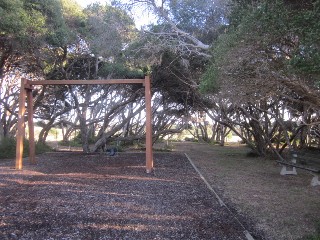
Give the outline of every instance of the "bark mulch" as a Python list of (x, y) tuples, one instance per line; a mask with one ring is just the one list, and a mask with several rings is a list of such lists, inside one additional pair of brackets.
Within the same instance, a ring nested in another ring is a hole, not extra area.
[(25, 164), (24, 169), (20, 171), (14, 170), (11, 162), (1, 163), (0, 168), (0, 239), (229, 239), (246, 239), (241, 226), (225, 208), (220, 206), (216, 198), (209, 190), (183, 154), (179, 153), (155, 153), (155, 171), (149, 175), (145, 171), (145, 153), (121, 153), (113, 157), (102, 155), (87, 155), (83, 153), (49, 153), (37, 156), (38, 164), (34, 165)]

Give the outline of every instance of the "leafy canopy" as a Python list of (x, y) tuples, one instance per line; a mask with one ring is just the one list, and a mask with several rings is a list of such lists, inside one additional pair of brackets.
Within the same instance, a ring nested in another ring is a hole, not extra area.
[[(241, 62), (247, 66), (259, 63), (268, 65), (270, 71), (275, 71), (281, 74), (297, 74), (303, 77), (314, 79), (315, 83), (319, 82), (320, 70), (320, 21), (320, 1), (304, 1), (300, 3), (279, 0), (271, 2), (263, 0), (254, 2), (243, 0), (241, 1), (233, 1), (227, 32), (219, 37), (218, 41), (214, 43), (212, 50), (214, 57), (212, 66), (206, 72), (203, 77), (202, 89), (208, 91), (216, 91), (219, 87), (218, 77), (223, 70), (226, 73), (226, 65), (234, 65), (233, 69), (237, 68), (242, 71)], [(246, 71), (246, 76), (250, 75), (250, 72)], [(248, 62), (243, 62), (246, 57)]]

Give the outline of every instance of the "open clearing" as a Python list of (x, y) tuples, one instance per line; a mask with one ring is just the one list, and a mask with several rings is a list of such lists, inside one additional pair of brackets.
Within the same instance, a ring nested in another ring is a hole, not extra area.
[(217, 200), (209, 190), (183, 154), (179, 153), (161, 153), (155, 154), (155, 171), (151, 174), (145, 174), (145, 153), (121, 153), (114, 157), (103, 155), (88, 155), (81, 153), (47, 153), (37, 157), (38, 165), (25, 164), (24, 169), (20, 171), (12, 169), (13, 162), (5, 162), (0, 165), (0, 239), (229, 239), (245, 239), (242, 227), (226, 209), (220, 206)]
[[(299, 170), (297, 176), (280, 176), (280, 166), (273, 161), (260, 158), (249, 158), (245, 156), (248, 149), (242, 146), (228, 146), (224, 147), (186, 142), (182, 143), (174, 143), (175, 153), (155, 153), (155, 171), (151, 174), (145, 174), (145, 153), (120, 153), (113, 157), (105, 155), (84, 154), (79, 152), (48, 153), (37, 156), (38, 165), (30, 165), (26, 162), (23, 171), (17, 171), (12, 168), (13, 161), (0, 163), (0, 239), (153, 239), (245, 239), (244, 228), (248, 230), (254, 238), (272, 240), (303, 239), (316, 231), (316, 225), (320, 218), (320, 210), (319, 206), (320, 188), (310, 186), (311, 174)], [(192, 167), (184, 153), (189, 156), (206, 179), (227, 205), (231, 211), (220, 205), (215, 196), (208, 189), (196, 171)]]
[(262, 158), (249, 158), (245, 156), (249, 149), (244, 146), (215, 146), (204, 144), (182, 142), (174, 144), (176, 150), (187, 153), (210, 184), (230, 207), (234, 209), (238, 214), (251, 219), (255, 222), (258, 229), (263, 231), (266, 239), (284, 240), (303, 239), (316, 232), (316, 227), (320, 225), (320, 186), (312, 188), (310, 184), (312, 176), (309, 172), (297, 169), (298, 175), (294, 176), (280, 176), (281, 167), (273, 160), (269, 160)]

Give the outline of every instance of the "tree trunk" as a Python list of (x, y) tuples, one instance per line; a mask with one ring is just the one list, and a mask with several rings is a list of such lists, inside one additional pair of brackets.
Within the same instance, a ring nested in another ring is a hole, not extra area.
[(4, 133), (3, 126), (4, 125), (0, 124), (0, 144), (1, 144), (4, 138)]
[(94, 77), (93, 75), (94, 79), (96, 79), (98, 78), (99, 65), (100, 61), (99, 62), (99, 58), (98, 55), (95, 59), (95, 68)]
[(217, 130), (218, 123), (216, 122), (215, 122), (212, 127), (212, 132), (211, 141), (214, 142), (215, 142), (216, 138)]
[(112, 128), (112, 130), (107, 133), (102, 134), (98, 140), (96, 142), (94, 146), (93, 151), (94, 152), (98, 151), (104, 144), (106, 144), (108, 138), (109, 138), (124, 127), (130, 120), (132, 118), (137, 114), (142, 111), (145, 107), (145, 105), (143, 105), (141, 106), (129, 115), (124, 119), (123, 119), (121, 123), (120, 123), (116, 126)]
[(41, 130), (39, 134), (38, 142), (43, 143), (43, 145), (46, 141), (47, 135), (48, 137), (49, 132), (52, 127), (53, 120), (52, 122), (51, 120), (49, 123), (44, 126)]
[(266, 156), (267, 144), (263, 136), (264, 136), (263, 130), (262, 129), (259, 123), (255, 120), (250, 120), (250, 123), (249, 123), (252, 128), (252, 131), (254, 139), (256, 145), (256, 149), (257, 153), (261, 156)]

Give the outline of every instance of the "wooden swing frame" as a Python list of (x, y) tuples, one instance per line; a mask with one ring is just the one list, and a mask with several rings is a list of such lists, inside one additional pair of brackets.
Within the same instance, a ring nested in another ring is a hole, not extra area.
[(151, 174), (153, 167), (152, 135), (152, 126), (151, 121), (152, 117), (151, 102), (151, 81), (149, 76), (145, 76), (145, 79), (119, 79), (97, 80), (45, 80), (31, 81), (24, 78), (21, 79), (21, 85), (19, 99), (19, 107), (17, 129), (16, 139), (17, 139), (16, 151), (15, 168), (20, 171), (23, 167), (23, 142), (25, 134), (25, 116), (26, 106), (25, 108), (26, 99), (27, 97), (27, 118), (29, 130), (29, 162), (32, 164), (36, 164), (35, 153), (34, 123), (33, 120), (33, 96), (32, 94), (33, 86), (38, 85), (94, 85), (117, 84), (142, 84), (145, 88), (146, 119), (146, 172)]

